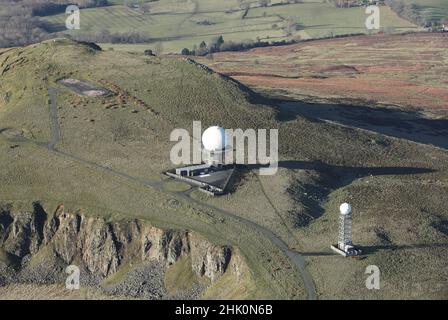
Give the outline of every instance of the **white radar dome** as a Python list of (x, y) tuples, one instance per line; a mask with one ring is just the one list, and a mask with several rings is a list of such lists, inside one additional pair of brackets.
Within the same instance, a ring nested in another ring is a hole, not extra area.
[(340, 207), (340, 213), (343, 215), (347, 215), (351, 213), (352, 212), (352, 208), (350, 204), (346, 203), (343, 203)]
[(219, 151), (225, 149), (228, 144), (228, 140), (226, 136), (225, 129), (221, 127), (217, 126), (212, 126), (205, 130), (202, 136), (202, 143), (204, 147), (207, 151)]

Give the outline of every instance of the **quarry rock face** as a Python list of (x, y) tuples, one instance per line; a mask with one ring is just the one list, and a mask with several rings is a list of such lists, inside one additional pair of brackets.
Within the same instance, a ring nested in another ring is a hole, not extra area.
[(213, 245), (207, 242), (201, 236), (194, 234), (190, 234), (190, 244), (192, 268), (195, 273), (201, 276), (205, 276), (215, 282), (226, 270), (231, 258), (231, 251), (229, 247)]
[(234, 255), (231, 247), (213, 244), (200, 235), (188, 231), (160, 229), (140, 220), (135, 220), (119, 222), (106, 222), (102, 219), (91, 217), (78, 213), (66, 213), (61, 205), (51, 218), (40, 206), (35, 206), (33, 213), (12, 213), (8, 211), (0, 211), (0, 249), (13, 257), (22, 264), (44, 247), (67, 265), (74, 264), (83, 266), (93, 274), (97, 274), (106, 277), (115, 273), (124, 262), (133, 260), (148, 261), (156, 261), (167, 267), (182, 258), (190, 257), (192, 270), (200, 277), (208, 277), (213, 283), (231, 266), (238, 276), (238, 268), (241, 264), (242, 258), (239, 253)]
[(154, 226), (145, 225), (142, 229), (141, 234), (141, 238), (142, 260), (146, 260), (155, 259), (163, 263), (171, 264), (177, 261), (181, 257), (189, 254), (189, 250), (188, 233), (184, 231), (180, 231), (164, 230), (153, 227)]

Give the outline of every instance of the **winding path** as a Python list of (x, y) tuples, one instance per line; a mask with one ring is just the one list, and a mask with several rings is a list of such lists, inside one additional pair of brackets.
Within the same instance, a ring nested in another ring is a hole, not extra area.
[(58, 121), (57, 110), (57, 106), (56, 91), (54, 88), (50, 88), (48, 92), (49, 92), (50, 104), (50, 119), (51, 135), (50, 140), (47, 146), (49, 150), (53, 150), (55, 145), (59, 142), (60, 138), (60, 130)]
[[(217, 212), (223, 215), (231, 218), (243, 224), (260, 232), (280, 249), (297, 267), (302, 277), (306, 291), (307, 291), (309, 300), (313, 300), (317, 299), (316, 289), (311, 275), (306, 269), (306, 262), (304, 258), (299, 252), (291, 250), (283, 240), (282, 240), (270, 230), (250, 220), (241, 217), (233, 213), (224, 210), (209, 204), (204, 203), (191, 197), (188, 192), (177, 192), (164, 189), (162, 181), (154, 181), (138, 178), (110, 168), (68, 153), (56, 149), (55, 146), (60, 140), (60, 130), (58, 121), (56, 95), (56, 89), (50, 87), (49, 91), (50, 103), (50, 121), (51, 135), (49, 143), (43, 147), (58, 155), (66, 157), (95, 169), (107, 172), (117, 176), (142, 185), (149, 188), (153, 188), (166, 193), (178, 196), (190, 202)], [(28, 139), (27, 141), (42, 147), (42, 145)]]

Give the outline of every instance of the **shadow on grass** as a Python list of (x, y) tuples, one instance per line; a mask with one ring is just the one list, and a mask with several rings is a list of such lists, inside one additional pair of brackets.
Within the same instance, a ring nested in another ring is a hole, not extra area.
[(428, 243), (430, 244), (418, 244), (400, 245), (396, 245), (392, 244), (384, 245), (364, 246), (360, 246), (358, 247), (362, 250), (363, 254), (371, 254), (375, 253), (379, 251), (390, 250), (400, 250), (419, 249), (440, 248), (448, 248), (448, 243), (432, 243), (434, 244)]
[(360, 178), (366, 176), (393, 175), (405, 175), (429, 173), (436, 171), (428, 168), (404, 167), (361, 167), (339, 166), (334, 166), (326, 164), (320, 161), (316, 161), (310, 162), (304, 161), (288, 160), (286, 161), (279, 161), (278, 168), (295, 169), (313, 170), (320, 171), (330, 173), (342, 174), (347, 173), (351, 175), (356, 175), (356, 178)]
[(448, 119), (431, 119), (424, 116), (419, 111), (407, 110), (402, 110), (380, 107), (376, 108), (363, 106), (356, 106), (340, 104), (328, 104), (308, 103), (297, 101), (276, 101), (270, 104), (277, 112), (277, 120), (282, 122), (294, 120), (298, 117), (303, 117), (311, 120), (316, 119), (322, 121), (328, 121), (351, 127), (363, 129), (393, 137), (405, 139), (415, 142), (437, 146), (443, 148), (448, 149)]
[(337, 253), (333, 252), (301, 252), (301, 255), (305, 257), (314, 257), (331, 256), (340, 256)]
[[(295, 227), (305, 227), (310, 223), (323, 215), (325, 211), (322, 204), (334, 190), (338, 189), (350, 184), (354, 181), (361, 178), (370, 176), (401, 175), (414, 175), (435, 172), (433, 169), (412, 167), (362, 167), (340, 166), (329, 165), (319, 161), (314, 161), (310, 162), (304, 161), (288, 160), (290, 161), (281, 161), (277, 164), (279, 168), (308, 170), (316, 171), (325, 179), (325, 183), (313, 184), (303, 184), (299, 181), (290, 185), (287, 191), (294, 200), (307, 208), (307, 214), (295, 214)], [(258, 169), (266, 166), (258, 165), (248, 165), (247, 168), (252, 169)]]
[[(431, 243), (427, 244), (421, 244), (399, 245), (392, 245), (394, 244), (387, 245), (383, 245), (365, 246), (355, 245), (362, 251), (362, 255), (357, 258), (365, 257), (366, 255), (370, 255), (375, 253), (379, 251), (387, 251), (402, 250), (417, 249), (440, 248), (448, 248), (448, 243), (436, 243), (432, 244)], [(330, 251), (322, 251), (318, 252), (300, 252), (305, 257), (320, 257), (341, 256), (334, 252)]]

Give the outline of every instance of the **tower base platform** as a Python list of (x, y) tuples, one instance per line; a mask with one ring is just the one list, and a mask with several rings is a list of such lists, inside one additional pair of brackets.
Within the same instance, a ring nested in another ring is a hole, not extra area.
[(334, 244), (336, 245), (331, 245), (331, 247), (330, 248), (337, 253), (345, 257), (356, 256), (361, 255), (362, 251), (361, 250), (354, 247), (349, 249), (346, 251), (343, 250), (338, 247), (338, 245)]

